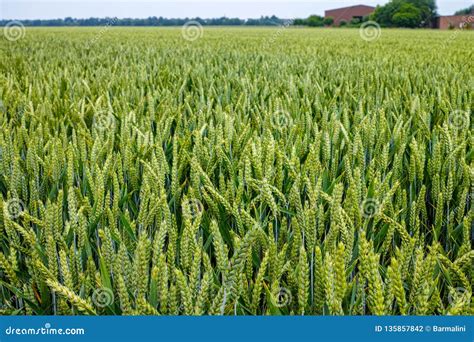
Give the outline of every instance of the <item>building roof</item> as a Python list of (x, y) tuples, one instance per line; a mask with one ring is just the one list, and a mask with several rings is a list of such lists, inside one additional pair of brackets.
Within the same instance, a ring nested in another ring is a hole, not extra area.
[(325, 10), (328, 11), (343, 10), (352, 8), (361, 7), (370, 8), (375, 10), (375, 7), (366, 5), (358, 4), (360, 5), (356, 5), (350, 6), (337, 8)]

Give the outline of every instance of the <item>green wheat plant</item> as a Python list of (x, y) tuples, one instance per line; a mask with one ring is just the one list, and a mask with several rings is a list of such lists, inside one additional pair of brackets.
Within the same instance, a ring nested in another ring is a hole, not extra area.
[(95, 40), (96, 28), (28, 29), (28, 35), (16, 42), (0, 39), (0, 278), (0, 313), (4, 315), (472, 315), (474, 191), (473, 78), (473, 32), (460, 32), (447, 48), (448, 32), (386, 30), (379, 40), (367, 44), (355, 30), (284, 29), (273, 41), (274, 29), (206, 28), (206, 35), (194, 41), (184, 40), (179, 29), (157, 28), (112, 28)]

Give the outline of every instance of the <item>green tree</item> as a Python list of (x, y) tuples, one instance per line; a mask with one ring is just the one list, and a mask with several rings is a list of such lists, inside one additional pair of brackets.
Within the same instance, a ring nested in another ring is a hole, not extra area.
[(401, 27), (405, 27), (414, 28), (419, 26), (421, 21), (421, 10), (417, 8), (411, 4), (407, 3), (402, 5), (398, 11), (393, 15), (392, 19), (392, 23), (396, 26)]
[(429, 27), (431, 22), (436, 16), (436, 5), (435, 0), (392, 0), (384, 6), (378, 6), (372, 15), (371, 19), (379, 23), (380, 25), (388, 27), (395, 27), (399, 26), (406, 27)]
[(468, 15), (474, 13), (474, 5), (472, 5), (469, 7), (455, 12), (455, 15)]
[(360, 25), (361, 21), (359, 18), (352, 18), (350, 22), (351, 26), (356, 26), (358, 27)]
[(295, 19), (293, 23), (294, 26), (301, 26), (306, 25), (306, 20), (304, 19)]
[(307, 25), (311, 27), (320, 27), (324, 26), (324, 20), (321, 16), (315, 15), (310, 15), (306, 21)]
[(324, 18), (323, 22), (325, 26), (332, 26), (334, 23), (334, 18), (332, 17), (328, 17)]
[(395, 1), (392, 1), (387, 4), (383, 6), (377, 6), (373, 14), (371, 19), (375, 21), (379, 24), (383, 26), (392, 26), (392, 18), (398, 9), (399, 4)]
[(420, 19), (419, 26), (421, 26), (425, 27), (430, 26), (430, 24), (435, 18), (437, 14), (436, 9), (437, 11), (436, 1), (434, 0), (407, 0), (406, 2), (413, 5), (420, 10)]

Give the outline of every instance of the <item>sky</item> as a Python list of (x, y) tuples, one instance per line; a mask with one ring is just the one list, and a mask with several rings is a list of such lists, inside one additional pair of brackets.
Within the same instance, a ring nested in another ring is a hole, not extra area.
[[(47, 19), (71, 17), (78, 18), (100, 17), (137, 18), (145, 18), (150, 16), (174, 18), (196, 17), (207, 18), (225, 16), (229, 17), (252, 18), (275, 15), (281, 18), (304, 18), (312, 14), (324, 15), (324, 10), (335, 8), (360, 4), (371, 5), (386, 4), (388, 0), (298, 0), (292, 1), (282, 0), (173, 0), (81, 0), (0, 0), (0, 19)], [(453, 14), (457, 10), (468, 7), (473, 4), (473, 0), (438, 0), (438, 13), (445, 15)]]

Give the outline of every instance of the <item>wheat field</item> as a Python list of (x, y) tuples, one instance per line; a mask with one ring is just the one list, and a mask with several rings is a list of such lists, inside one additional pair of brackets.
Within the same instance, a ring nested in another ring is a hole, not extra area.
[(190, 39), (177, 28), (27, 28), (24, 38), (14, 41), (0, 39), (0, 314), (9, 315), (472, 315), (474, 186), (473, 107), (473, 32), (383, 29), (377, 40), (363, 40), (358, 29), (205, 28)]

